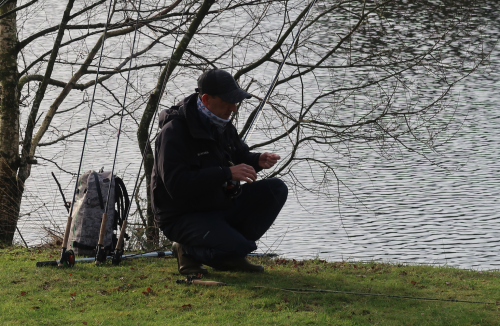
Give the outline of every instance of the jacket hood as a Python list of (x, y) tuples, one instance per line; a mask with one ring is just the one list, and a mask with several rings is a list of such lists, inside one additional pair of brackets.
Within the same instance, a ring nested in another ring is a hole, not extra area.
[(174, 106), (173, 108), (167, 109), (161, 111), (159, 117), (159, 129), (162, 129), (163, 126), (174, 119), (183, 117), (183, 113), (179, 111), (179, 106)]
[(170, 108), (161, 111), (159, 117), (159, 129), (162, 129), (163, 126), (174, 119), (179, 118), (185, 118), (185, 115), (183, 110), (179, 110), (181, 106), (182, 106), (186, 107), (187, 103), (193, 96), (197, 96), (197, 93), (193, 94), (192, 94), (186, 98)]

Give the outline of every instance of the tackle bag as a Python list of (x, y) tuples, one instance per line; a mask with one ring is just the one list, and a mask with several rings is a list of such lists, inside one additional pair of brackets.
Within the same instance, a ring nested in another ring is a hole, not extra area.
[[(130, 203), (126, 189), (122, 179), (116, 176), (111, 177), (111, 172), (97, 172), (92, 170), (83, 174), (80, 178), (76, 192), (75, 201), (72, 214), (72, 220), (69, 237), (69, 247), (74, 251), (76, 255), (91, 256), (95, 256), (95, 249), (98, 243), (102, 218), (109, 188), (111, 185), (111, 192), (109, 196), (107, 225), (106, 226), (106, 234), (104, 240), (104, 245), (107, 255), (116, 247), (119, 233), (117, 235), (118, 226), (121, 228), (124, 219), (129, 207)], [(130, 238), (125, 233), (125, 239)]]

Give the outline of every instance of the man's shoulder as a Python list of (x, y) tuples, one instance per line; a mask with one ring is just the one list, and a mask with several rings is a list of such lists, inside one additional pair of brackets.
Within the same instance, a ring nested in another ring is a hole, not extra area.
[(189, 132), (189, 128), (186, 119), (182, 117), (178, 117), (180, 118), (173, 119), (168, 122), (163, 126), (160, 133), (168, 137), (174, 137), (179, 135), (180, 134)]

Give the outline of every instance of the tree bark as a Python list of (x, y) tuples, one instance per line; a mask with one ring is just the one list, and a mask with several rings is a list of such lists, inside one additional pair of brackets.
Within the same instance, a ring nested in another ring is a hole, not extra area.
[[(17, 82), (18, 67), (17, 66), (17, 35), (16, 14), (15, 12), (0, 19), (0, 190), (0, 243), (11, 244), (12, 242), (18, 219), (22, 194), (24, 189), (23, 184), (17, 177), (17, 171), (20, 165), (19, 148), (19, 108)], [(9, 1), (0, 8), (0, 16), (16, 8), (18, 1)]]

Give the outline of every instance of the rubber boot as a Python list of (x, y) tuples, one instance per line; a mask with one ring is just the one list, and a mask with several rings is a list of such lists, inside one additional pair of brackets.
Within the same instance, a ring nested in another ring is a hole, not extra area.
[(243, 257), (238, 259), (224, 262), (221, 266), (217, 268), (218, 270), (227, 271), (231, 270), (232, 271), (258, 272), (263, 272), (265, 268), (261, 265), (254, 264), (250, 263), (247, 258)]
[(207, 274), (208, 270), (201, 264), (197, 262), (193, 259), (184, 255), (182, 248), (182, 245), (174, 241), (172, 245), (172, 250), (173, 256), (177, 259), (178, 265), (178, 270), (180, 274), (184, 275), (188, 275)]

